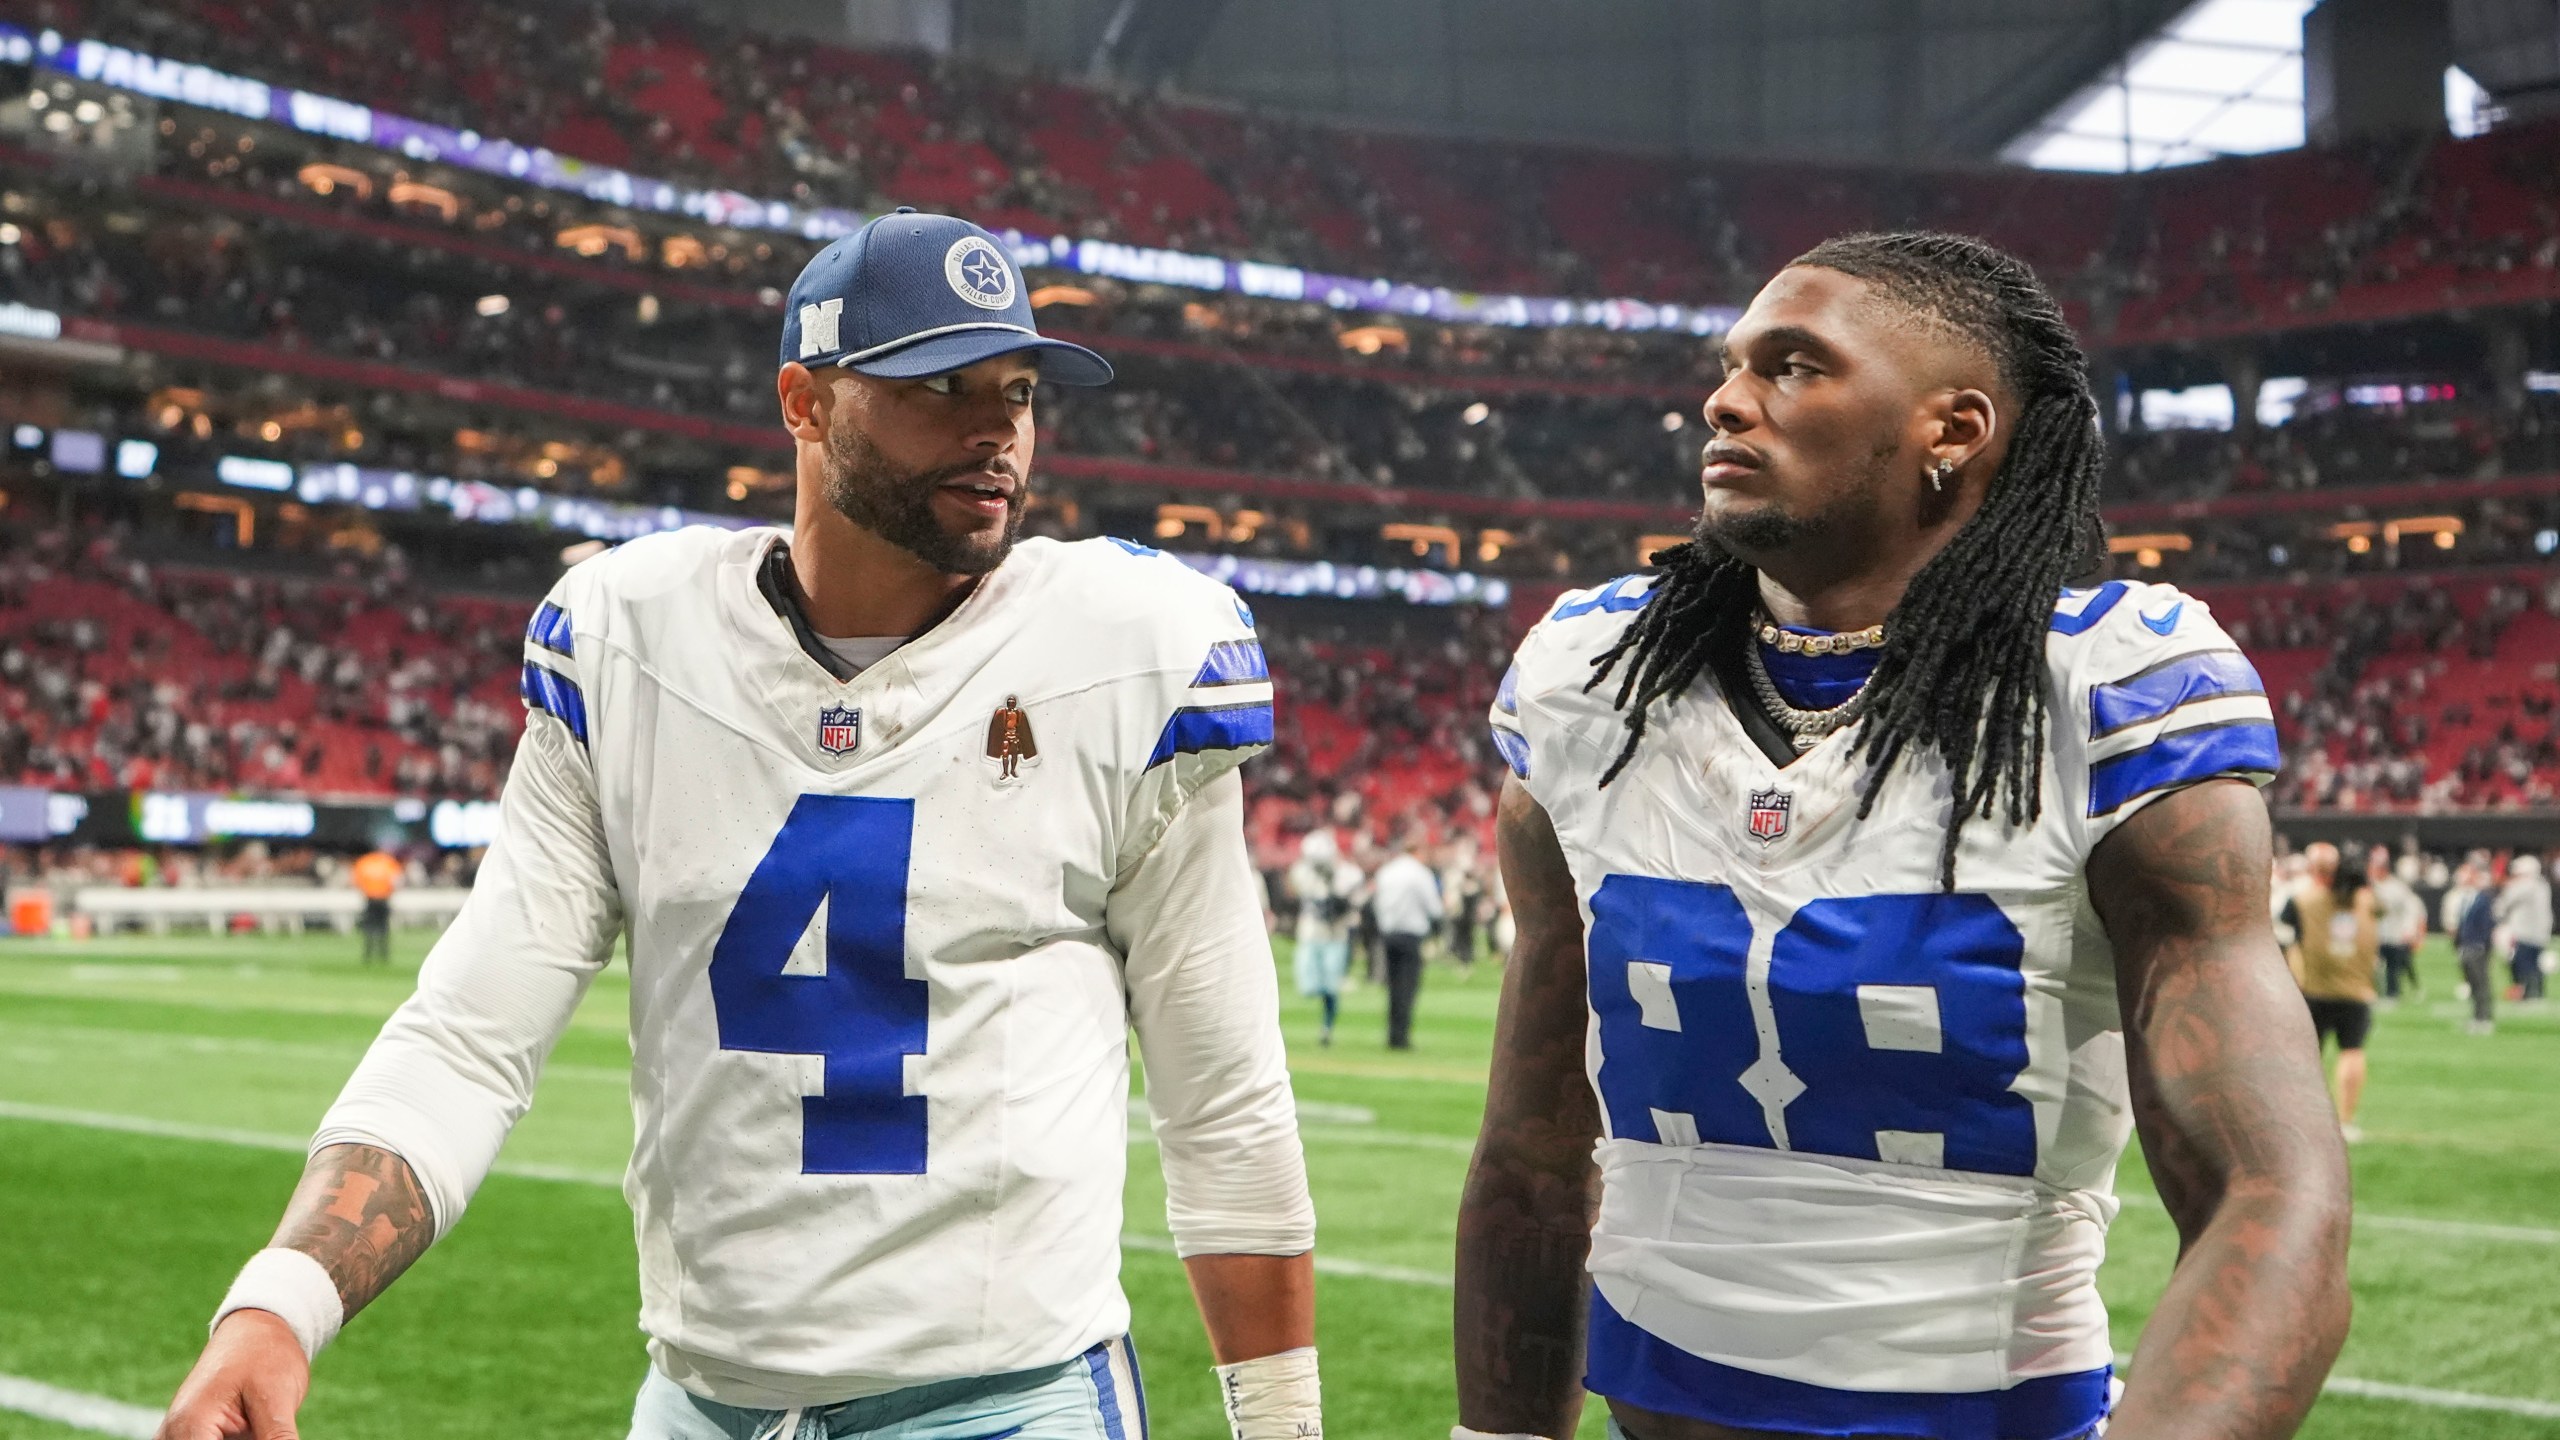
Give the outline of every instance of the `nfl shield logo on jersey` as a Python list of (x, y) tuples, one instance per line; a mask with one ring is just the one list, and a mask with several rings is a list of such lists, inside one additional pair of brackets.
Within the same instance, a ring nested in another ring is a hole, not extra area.
[(1773, 788), (1751, 792), (1749, 799), (1748, 831), (1753, 838), (1765, 844), (1773, 843), (1788, 833), (1792, 806), (1792, 793)]
[(860, 737), (860, 713), (858, 709), (830, 705), (822, 709), (818, 717), (818, 746), (827, 755), (849, 754), (858, 748)]

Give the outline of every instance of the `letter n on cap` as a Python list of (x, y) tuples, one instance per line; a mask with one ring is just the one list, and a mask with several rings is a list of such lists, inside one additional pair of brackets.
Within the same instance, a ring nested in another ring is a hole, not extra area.
[(844, 301), (841, 296), (801, 306), (799, 314), (800, 326), (799, 357), (804, 358), (839, 349), (839, 324)]

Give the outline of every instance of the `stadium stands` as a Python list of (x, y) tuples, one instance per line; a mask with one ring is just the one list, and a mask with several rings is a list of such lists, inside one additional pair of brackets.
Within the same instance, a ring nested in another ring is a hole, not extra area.
[[(2285, 422), (2119, 434), (2109, 495), (2119, 571), (2195, 583), (2237, 615), (2287, 718), (2285, 804), (2332, 809), (2506, 807), (2552, 802), (2550, 557), (2560, 549), (2560, 396), (2527, 387), (2514, 362), (2484, 378), (2477, 337), (2450, 346), (2372, 327), (2560, 294), (2560, 125), (2297, 152), (2122, 178), (1779, 167), (1357, 133), (825, 45), (777, 45), (672, 15), (581, 3), (0, 0), (0, 19), (99, 36), (648, 174), (816, 205), (951, 207), (993, 224), (1486, 289), (1736, 304), (1783, 259), (1840, 230), (1914, 223), (1978, 230), (2030, 257), (2065, 294), (2135, 410), (2136, 379), (2302, 361), (2309, 385)], [(154, 438), (160, 484), (204, 497), (223, 458), (328, 462), (775, 519), (787, 482), (769, 388), (775, 305), (810, 243), (614, 206), (175, 106), (112, 182), (64, 150), (0, 142), (9, 216), (0, 297), (60, 315), (64, 340), (148, 359), (152, 380), (52, 380), (8, 418)], [(1688, 507), (1712, 350), (1686, 337), (1581, 326), (1503, 329), (1082, 277), (1046, 286), (1043, 325), (1111, 352), (1121, 385), (1044, 399), (1044, 532), (1144, 531), (1175, 501), (1221, 517), (1185, 542), (1362, 563), (1413, 559), (1584, 583), (1629, 567), (1636, 536), (1676, 532)], [(321, 571), (300, 580), (136, 559), (98, 531), (25, 538), (0, 581), (0, 777), (86, 789), (176, 784), (337, 793), (487, 796), (516, 722), (504, 677), (522, 602), (455, 596), (455, 568), (515, 595), (549, 556), (525, 543), (444, 554), (431, 587), (387, 558), (444, 539), (259, 498)], [(1480, 827), (1491, 795), (1477, 723), (1507, 636), (1482, 612), (1396, 640), (1296, 616), (1271, 634), (1297, 730), (1261, 773), (1256, 835), (1272, 844), (1354, 794), (1365, 815)], [(63, 488), (63, 516), (161, 525), (166, 501)], [(186, 689), (148, 663), (176, 646), (211, 657)], [(1392, 520), (1447, 527), (1447, 541), (1381, 536)], [(386, 558), (333, 578), (331, 546)]]
[(463, 0), (312, 6), (257, 0), (6, 0), (0, 18), (94, 35), (640, 171), (762, 195), (872, 208), (898, 203), (964, 210), (993, 224), (1179, 247), (1462, 287), (1736, 302), (1787, 256), (1842, 230), (1915, 223), (1979, 231), (2024, 255), (2076, 296), (2092, 329), (2114, 343), (2157, 342), (2439, 311), (2453, 305), (2560, 293), (2551, 128), (2520, 127), (2469, 141), (2427, 138), (2171, 169), (2120, 182), (2081, 176), (1830, 171), (1368, 134), (1107, 94), (917, 57), (768, 41), (669, 15), (587, 3), (522, 6)]
[[(236, 789), (304, 794), (494, 797), (521, 715), (511, 680), (529, 599), (432, 593), (386, 565), (361, 578), (289, 579), (133, 560), (113, 533), (46, 531), (0, 555), (0, 781), (75, 790)], [(2496, 578), (2381, 578), (2312, 588), (2295, 581), (2200, 588), (2259, 666), (2276, 703), (2290, 761), (2277, 797), (2288, 809), (2361, 811), (2537, 808), (2560, 798), (2560, 577), (2527, 570)], [(1514, 636), (1544, 602), (1525, 598), (1512, 614), (1478, 607), (1395, 613), (1319, 600), (1263, 605), (1266, 645), (1289, 718), (1275, 753), (1250, 771), (1254, 839), (1270, 855), (1321, 818), (1376, 835), (1407, 828), (1487, 838), (1499, 762), (1483, 738), (1483, 717)]]

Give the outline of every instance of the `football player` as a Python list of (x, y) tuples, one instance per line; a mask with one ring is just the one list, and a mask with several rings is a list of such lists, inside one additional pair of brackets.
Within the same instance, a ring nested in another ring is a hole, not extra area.
[(2023, 264), (1976, 241), (1917, 233), (1826, 242), (1772, 279), (1725, 341), (1695, 540), (1656, 555), (1656, 572), (1566, 596), (1527, 636), (1490, 717), (1509, 765), (1498, 834), (1517, 925), (1483, 1130), (1462, 1204), (1456, 1314), (1462, 1434), (1570, 1436), (1588, 1385), (1633, 1440), (1789, 1435), (2055, 1440), (2092, 1434), (2109, 1413), (2113, 1350), (2096, 1283), (2126, 1131), (2135, 1129), (2183, 1247), (2113, 1415), (2112, 1438), (2289, 1436), (2312, 1402), (2346, 1331), (2347, 1176), (2310, 1029), (2268, 921), (2270, 821), (2259, 792), (2279, 758), (2261, 682), (2202, 604), (2163, 584), (2065, 585), (2102, 559), (2102, 438), (2081, 351), (2057, 306)]
[(503, 825), (465, 908), (325, 1119), (276, 1239), (245, 1267), (162, 1428), (164, 1440), (289, 1434), (312, 1354), (460, 1219), (590, 981), (628, 936), (635, 1138), (625, 1189), (635, 1214), (649, 1366), (634, 1409), (633, 1440), (914, 1436), (1142, 1440), (1146, 1423), (1119, 1272), (1132, 1026), (1142, 1046), (1172, 1232), (1210, 1335), (1226, 1415), (1242, 1440), (1319, 1435), (1309, 1203), (1236, 767), (1273, 739), (1270, 678), (1249, 611), (1231, 590), (1154, 551), (1113, 541), (1015, 541), (1030, 496), (1037, 387), (1108, 381), (1100, 356), (1038, 334), (1019, 270), (989, 233), (961, 219), (900, 210), (821, 250), (789, 292), (776, 390), (798, 463), (792, 528), (688, 529), (636, 541), (569, 571), (531, 619), (521, 675), (529, 721), (502, 799)]

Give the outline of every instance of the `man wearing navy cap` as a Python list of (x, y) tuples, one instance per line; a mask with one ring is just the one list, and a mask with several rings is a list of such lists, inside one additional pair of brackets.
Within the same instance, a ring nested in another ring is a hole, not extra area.
[(1239, 1440), (1310, 1440), (1321, 1435), (1313, 1338), (1312, 1223), (1236, 767), (1273, 739), (1270, 679), (1249, 611), (1231, 590), (1144, 546), (1016, 539), (1029, 494), (1038, 386), (1107, 383), (1111, 368), (1092, 352), (1038, 335), (1019, 271), (993, 236), (964, 220), (899, 210), (820, 251), (787, 297), (776, 394), (798, 458), (793, 528), (689, 529), (638, 540), (566, 574), (529, 623), (522, 676), (528, 723), (476, 891), (326, 1118), (277, 1237), (244, 1268), (161, 1432), (165, 1440), (287, 1434), (317, 1349), (454, 1223), (532, 1096), (542, 1060), (620, 936), (630, 951), (635, 1149), (624, 1191), (634, 1205), (651, 1366), (634, 1412), (633, 1440), (889, 1436), (929, 1440), (1143, 1440), (1147, 1424), (1119, 1272), (1131, 1027), (1142, 1044), (1171, 1232), (1210, 1332), (1224, 1409)]

